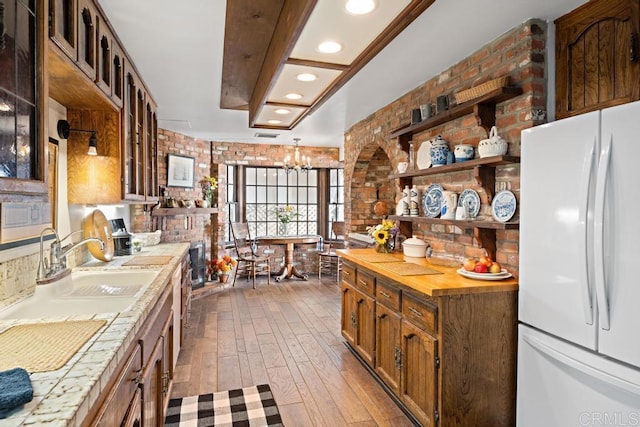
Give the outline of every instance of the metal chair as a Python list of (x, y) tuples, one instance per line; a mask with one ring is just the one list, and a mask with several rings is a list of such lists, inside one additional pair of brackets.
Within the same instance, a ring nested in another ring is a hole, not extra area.
[(345, 222), (333, 222), (331, 229), (331, 239), (325, 243), (323, 250), (319, 255), (318, 262), (318, 278), (320, 279), (323, 272), (328, 273), (336, 272), (336, 279), (339, 283), (340, 278), (340, 274), (342, 267), (342, 259), (335, 251), (335, 249), (346, 247), (345, 241), (346, 233)]
[(238, 264), (234, 274), (234, 279), (233, 286), (235, 286), (235, 280), (240, 270), (247, 274), (247, 281), (250, 275), (253, 277), (253, 287), (255, 290), (255, 281), (257, 272), (267, 272), (267, 283), (270, 284), (270, 264), (268, 256), (259, 255), (256, 243), (251, 237), (247, 223), (232, 223), (231, 227), (237, 258)]

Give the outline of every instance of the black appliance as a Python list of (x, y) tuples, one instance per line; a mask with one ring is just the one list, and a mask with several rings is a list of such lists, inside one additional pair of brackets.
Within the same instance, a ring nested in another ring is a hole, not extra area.
[(109, 220), (111, 227), (112, 235), (114, 242), (114, 256), (118, 256), (133, 255), (133, 244), (132, 246), (133, 235), (126, 230), (126, 226), (122, 218), (118, 218)]
[(190, 246), (189, 253), (192, 269), (192, 274), (191, 281), (193, 290), (203, 287), (205, 285), (206, 277), (206, 264), (205, 243), (201, 241), (199, 242), (192, 242)]

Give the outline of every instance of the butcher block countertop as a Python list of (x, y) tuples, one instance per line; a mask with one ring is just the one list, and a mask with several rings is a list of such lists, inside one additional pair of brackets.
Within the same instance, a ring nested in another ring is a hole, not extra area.
[(384, 276), (420, 293), (435, 297), (441, 296), (496, 292), (518, 291), (518, 283), (516, 279), (512, 278), (494, 281), (469, 279), (460, 275), (456, 272), (461, 266), (451, 267), (438, 265), (434, 262), (430, 262), (428, 258), (421, 258), (405, 257), (402, 253), (384, 254), (384, 256), (396, 258), (396, 262), (405, 262), (420, 265), (429, 269), (438, 271), (443, 274), (402, 275), (393, 272), (384, 266), (385, 262), (371, 262), (372, 259), (382, 259), (374, 249), (342, 249), (335, 251), (345, 259), (365, 268), (377, 274)]

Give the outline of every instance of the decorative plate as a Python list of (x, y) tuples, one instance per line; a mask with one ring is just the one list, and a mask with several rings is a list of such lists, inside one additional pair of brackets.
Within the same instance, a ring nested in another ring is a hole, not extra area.
[(492, 204), (492, 214), (494, 219), (499, 222), (506, 222), (510, 220), (513, 216), (516, 210), (516, 199), (514, 194), (511, 191), (505, 190), (498, 193), (494, 198)]
[(465, 189), (460, 195), (458, 201), (458, 207), (466, 207), (467, 214), (470, 214), (473, 219), (478, 215), (480, 209), (481, 201), (479, 195), (475, 190), (471, 189)]
[(443, 199), (443, 188), (438, 184), (430, 184), (427, 188), (423, 195), (423, 206), (424, 212), (427, 217), (435, 218), (439, 216), (441, 212), (441, 207)]
[(428, 140), (424, 140), (426, 141), (422, 142), (416, 154), (416, 164), (419, 169), (426, 169), (431, 167), (431, 154), (430, 156), (431, 148), (431, 142)]
[(490, 281), (501, 280), (512, 277), (511, 273), (509, 273), (506, 269), (502, 269), (500, 273), (479, 273), (468, 271), (463, 268), (457, 269), (457, 273), (463, 276), (471, 279), (480, 280), (488, 280)]

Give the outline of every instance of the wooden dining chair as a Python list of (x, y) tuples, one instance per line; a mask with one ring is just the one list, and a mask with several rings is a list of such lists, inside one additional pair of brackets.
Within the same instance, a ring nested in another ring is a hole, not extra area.
[(259, 255), (257, 246), (255, 242), (251, 237), (248, 225), (247, 223), (232, 223), (231, 227), (238, 264), (234, 274), (233, 286), (235, 286), (235, 280), (240, 270), (247, 275), (247, 281), (251, 275), (253, 279), (253, 287), (255, 290), (255, 281), (257, 273), (267, 272), (267, 283), (270, 284), (270, 261), (268, 255)]
[(339, 283), (340, 278), (340, 274), (342, 267), (342, 258), (334, 251), (337, 249), (346, 247), (345, 241), (346, 235), (346, 227), (344, 222), (340, 221), (332, 222), (331, 233), (331, 238), (324, 245), (323, 251), (319, 254), (318, 263), (318, 278), (320, 279), (323, 272), (326, 273), (336, 273), (336, 279)]

